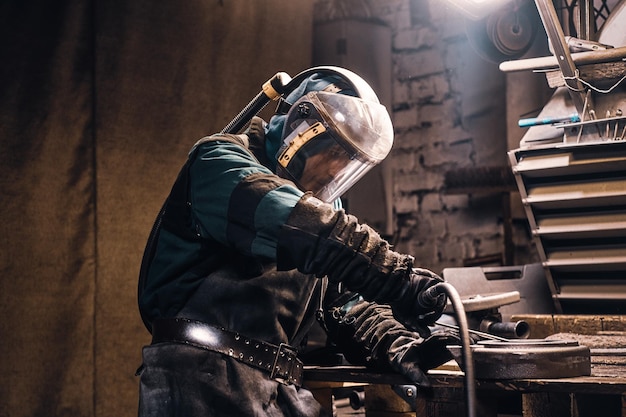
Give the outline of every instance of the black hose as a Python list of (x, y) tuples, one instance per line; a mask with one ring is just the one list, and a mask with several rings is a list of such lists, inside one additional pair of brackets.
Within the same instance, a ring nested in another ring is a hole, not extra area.
[(257, 114), (269, 103), (270, 99), (264, 92), (259, 92), (242, 110), (220, 133), (232, 133), (234, 134), (239, 133), (242, 128)]
[(463, 304), (459, 295), (455, 288), (449, 283), (443, 282), (429, 288), (428, 292), (432, 295), (445, 293), (450, 301), (456, 316), (461, 342), (463, 365), (465, 383), (466, 413), (466, 417), (475, 417), (477, 400), (476, 397), (476, 384), (474, 364), (471, 347), (471, 342), (469, 334), (469, 328)]

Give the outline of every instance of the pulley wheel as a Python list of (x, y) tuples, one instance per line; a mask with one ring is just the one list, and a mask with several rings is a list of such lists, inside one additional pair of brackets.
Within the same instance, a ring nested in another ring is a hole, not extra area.
[(526, 0), (524, 2), (507, 5), (488, 16), (479, 20), (466, 19), (465, 24), (465, 30), (470, 44), (477, 53), (489, 62), (500, 63), (507, 60), (518, 59), (528, 52), (535, 40), (540, 24), (540, 18), (534, 2)]

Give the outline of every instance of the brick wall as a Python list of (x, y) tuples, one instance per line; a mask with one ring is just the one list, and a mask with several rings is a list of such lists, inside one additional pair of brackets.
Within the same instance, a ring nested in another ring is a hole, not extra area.
[[(483, 59), (472, 47), (466, 36), (463, 17), (441, 0), (379, 0), (359, 1), (342, 0), (331, 2), (318, 0), (316, 20), (342, 17), (378, 19), (391, 26), (393, 35), (393, 117), (396, 135), (394, 149), (389, 157), (393, 178), (393, 202), (396, 224), (393, 242), (399, 251), (413, 254), (421, 265), (440, 272), (444, 267), (461, 266), (470, 261), (487, 262), (491, 255), (503, 254), (504, 248), (502, 194), (498, 192), (450, 193), (445, 187), (446, 174), (461, 168), (477, 170), (479, 183), (481, 169), (487, 167), (508, 167), (506, 156), (507, 149), (505, 77), (496, 64)], [(536, 262), (538, 257), (528, 235), (526, 222), (522, 215), (513, 225), (514, 258), (512, 264)], [(510, 196), (514, 204), (520, 195), (513, 192)]]

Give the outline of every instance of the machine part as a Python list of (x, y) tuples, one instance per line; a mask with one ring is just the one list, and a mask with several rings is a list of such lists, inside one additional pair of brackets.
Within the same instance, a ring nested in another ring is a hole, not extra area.
[[(591, 368), (590, 349), (572, 340), (562, 340), (530, 339), (532, 340), (517, 341), (511, 340), (506, 342), (490, 340), (486, 341), (480, 341), (471, 348), (474, 360), (476, 377), (482, 379), (504, 379), (559, 378), (585, 376), (591, 375)], [(460, 346), (448, 346), (455, 358), (460, 358)], [(462, 361), (457, 361), (463, 369)]]
[(568, 46), (571, 52), (580, 52), (591, 51), (604, 50), (613, 48), (613, 45), (608, 45), (593, 41), (585, 39), (580, 39), (575, 37), (567, 36), (566, 35), (565, 39)]
[(353, 390), (349, 395), (349, 403), (352, 409), (357, 410), (361, 409), (365, 404), (365, 392), (362, 390)]
[[(623, 314), (626, 297), (626, 220), (623, 215), (626, 204), (626, 141), (609, 140), (574, 144), (563, 144), (552, 147), (517, 149), (509, 153), (512, 169), (517, 178), (521, 198), (525, 208), (532, 234), (540, 255), (556, 312), (568, 314)], [(626, 126), (626, 121), (623, 116), (610, 118), (610, 122)]]
[(561, 27), (555, 7), (552, 0), (535, 0), (536, 6), (542, 21), (555, 55), (557, 57), (558, 65), (565, 80), (574, 106), (579, 114), (581, 114), (584, 106), (584, 94), (585, 90), (582, 84), (576, 76), (576, 67), (571, 56), (569, 47), (566, 42), (562, 27)]
[[(608, 45), (598, 42), (585, 39), (580, 39), (575, 37), (569, 36), (564, 37), (566, 45), (569, 47), (569, 51), (573, 53), (578, 52), (584, 52), (605, 50), (613, 48), (613, 45)], [(554, 51), (551, 43), (550, 42), (549, 47), (550, 52), (554, 54)]]
[(485, 333), (494, 335), (509, 339), (527, 339), (530, 335), (530, 326), (526, 321), (508, 322), (504, 322), (486, 319), (481, 321), (479, 330)]
[(540, 263), (520, 266), (492, 267), (471, 267), (445, 268), (442, 275), (445, 281), (453, 285), (464, 301), (465, 311), (476, 310), (471, 305), (467, 305), (469, 300), (477, 294), (487, 295), (492, 294), (507, 294), (515, 292), (519, 292), (519, 297), (516, 302), (507, 304), (503, 301), (510, 300), (508, 296), (500, 300), (496, 297), (485, 299), (495, 303), (491, 306), (486, 303), (481, 308), (497, 306), (503, 321), (510, 321), (512, 315), (521, 313), (528, 314), (554, 314), (553, 303), (550, 290), (547, 283), (545, 271)]
[(499, 63), (506, 60), (519, 58), (528, 52), (534, 42), (539, 26), (539, 17), (532, 1), (515, 2), (508, 4), (480, 19), (465, 19), (465, 29), (470, 45), (483, 58), (491, 62)]
[[(517, 291), (509, 291), (509, 292), (489, 294), (480, 295), (480, 294), (462, 297), (462, 300), (465, 312), (474, 312), (494, 309), (508, 304), (512, 304), (520, 301), (520, 293)], [(445, 310), (446, 313), (450, 313), (452, 307), (449, 303)]]
[[(623, 59), (626, 55), (626, 47), (617, 47), (604, 50), (581, 52), (574, 53), (571, 55), (573, 63), (577, 66), (617, 61)], [(540, 57), (507, 61), (503, 62), (499, 65), (499, 69), (504, 72), (514, 72), (532, 70), (538, 71), (541, 70), (546, 70), (558, 67), (558, 59), (553, 56), (547, 56), (545, 57)]]
[(393, 385), (392, 388), (395, 393), (401, 398), (410, 406), (412, 410), (416, 410), (417, 386), (413, 385)]

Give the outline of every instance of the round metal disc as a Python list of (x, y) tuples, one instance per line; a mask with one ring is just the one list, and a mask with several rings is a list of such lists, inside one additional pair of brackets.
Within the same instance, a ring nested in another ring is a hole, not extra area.
[[(522, 379), (555, 378), (586, 376), (591, 374), (590, 348), (580, 345), (576, 341), (540, 340), (525, 340), (512, 340), (508, 342), (492, 341), (483, 341), (471, 346), (476, 378), (483, 379)], [(461, 346), (448, 346), (450, 350), (463, 370)]]

